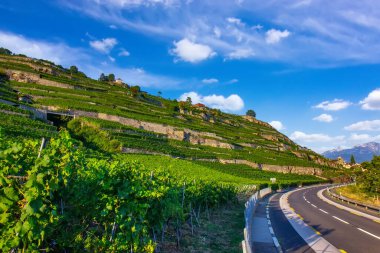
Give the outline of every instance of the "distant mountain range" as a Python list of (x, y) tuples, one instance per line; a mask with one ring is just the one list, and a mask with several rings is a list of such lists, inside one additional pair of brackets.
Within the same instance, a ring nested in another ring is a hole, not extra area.
[(330, 159), (337, 159), (338, 157), (342, 157), (346, 162), (350, 162), (350, 158), (352, 154), (354, 157), (357, 163), (361, 163), (365, 161), (369, 161), (372, 160), (373, 156), (376, 155), (380, 155), (380, 143), (372, 142), (370, 142), (365, 144), (354, 146), (353, 148), (347, 149), (335, 149), (324, 152), (322, 155)]

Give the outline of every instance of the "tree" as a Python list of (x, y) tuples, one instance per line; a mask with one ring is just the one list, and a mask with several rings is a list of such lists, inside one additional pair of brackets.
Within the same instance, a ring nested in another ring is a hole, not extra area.
[(256, 112), (254, 110), (250, 109), (246, 112), (246, 114), (247, 116), (256, 117)]
[(71, 74), (77, 74), (78, 72), (78, 68), (75, 66), (71, 66), (70, 69)]
[(133, 97), (136, 97), (140, 92), (141, 91), (139, 86), (132, 86), (130, 89), (131, 93)]
[(356, 162), (353, 154), (351, 154), (350, 161), (351, 166), (352, 165), (356, 164)]
[(191, 106), (192, 105), (192, 101), (191, 97), (187, 97), (186, 102), (189, 103), (187, 104)]
[(157, 92), (158, 96), (161, 96), (163, 94), (161, 93), (163, 92), (159, 91)]
[(369, 194), (379, 194), (380, 192), (380, 156), (374, 156), (373, 160), (370, 162), (366, 162), (362, 163), (362, 166), (364, 170), (357, 173), (357, 177), (356, 181), (361, 190)]
[(108, 81), (113, 82), (115, 81), (115, 75), (112, 73), (111, 72), (108, 76)]
[(104, 82), (108, 81), (108, 78), (103, 74), (105, 73), (101, 73), (101, 74), (98, 80), (102, 82)]
[(12, 52), (9, 50), (5, 48), (1, 47), (0, 50), (0, 54), (7, 55), (12, 55)]

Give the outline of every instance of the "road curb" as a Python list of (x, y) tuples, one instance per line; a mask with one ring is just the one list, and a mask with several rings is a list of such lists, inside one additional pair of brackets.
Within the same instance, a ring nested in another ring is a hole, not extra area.
[(319, 191), (318, 190), (317, 196), (323, 201), (340, 209), (346, 210), (347, 211), (358, 216), (364, 217), (378, 223), (380, 223), (380, 218), (371, 215), (354, 209), (348, 207), (335, 202), (327, 198), (323, 195), (323, 191), (324, 191), (328, 188), (326, 188)]
[[(297, 191), (305, 189), (305, 188), (301, 188), (288, 192), (281, 196), (280, 201), (280, 206), (282, 211), (287, 219), (295, 230), (301, 237), (315, 252), (320, 253), (340, 253), (339, 249), (338, 249), (333, 245), (321, 236), (311, 227), (306, 224), (303, 220), (289, 205), (288, 200), (289, 195)], [(306, 187), (311, 188), (313, 187)]]

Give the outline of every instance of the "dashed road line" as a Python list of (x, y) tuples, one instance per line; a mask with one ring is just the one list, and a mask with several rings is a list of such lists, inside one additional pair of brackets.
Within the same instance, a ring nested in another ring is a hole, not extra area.
[(380, 240), (380, 237), (369, 232), (363, 229), (359, 228), (356, 228), (359, 230), (371, 236)]
[(275, 234), (270, 220), (269, 211), (269, 204), (271, 200), (274, 196), (273, 194), (269, 199), (267, 203), (266, 210), (267, 221), (268, 223), (270, 233), (272, 237), (273, 242), (277, 249), (278, 253), (283, 253), (282, 249), (277, 238)]
[(339, 218), (340, 217), (332, 216), (334, 218), (346, 224), (350, 224), (348, 222), (344, 220)]
[(330, 214), (328, 212), (324, 210), (319, 208), (320, 211), (326, 214)]
[(315, 208), (317, 208), (317, 206), (313, 204), (310, 204)]
[(340, 252), (342, 253), (346, 253), (348, 252), (343, 249), (339, 249)]

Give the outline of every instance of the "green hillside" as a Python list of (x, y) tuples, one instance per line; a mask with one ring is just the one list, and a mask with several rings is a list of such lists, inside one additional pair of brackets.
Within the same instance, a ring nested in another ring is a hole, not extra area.
[[(316, 175), (334, 175), (334, 164), (315, 153), (299, 146), (267, 124), (254, 118), (224, 113), (219, 110), (151, 95), (120, 81), (93, 80), (75, 68), (66, 69), (47, 61), (34, 59), (18, 55), (0, 55), (0, 215), (1, 251), (110, 252), (151, 252), (175, 244), (178, 249), (181, 241), (188, 241), (181, 236), (181, 231), (202, 229), (202, 221), (211, 222), (209, 218), (210, 210), (215, 210), (224, 205), (231, 205), (238, 218), (234, 222), (243, 226), (244, 221), (240, 219), (245, 198), (255, 190), (270, 185), (283, 187), (317, 183), (325, 181)], [(243, 227), (236, 226), (231, 231), (239, 243)], [(241, 247), (237, 244), (231, 246), (237, 249)], [(41, 146), (42, 137), (47, 141)]]
[[(224, 113), (219, 110), (166, 99), (143, 92), (139, 87), (131, 87), (125, 83), (109, 82), (102, 82), (89, 78), (84, 74), (78, 71), (71, 71), (47, 61), (31, 59), (23, 56), (0, 55), (0, 70), (3, 76), (3, 80), (0, 92), (0, 99), (15, 103), (13, 107), (6, 107), (1, 111), (10, 111), (19, 110), (20, 117), (25, 116), (29, 112), (17, 109), (32, 107), (42, 111), (47, 110), (72, 115), (83, 116), (81, 120), (105, 131), (109, 134), (110, 138), (119, 141), (124, 149), (139, 153), (158, 153), (177, 157), (193, 159), (241, 159), (261, 164), (288, 165), (326, 168), (333, 166), (330, 162), (317, 154), (299, 146), (264, 122), (248, 117)], [(22, 124), (23, 119), (19, 118), (12, 114), (17, 122), (14, 127), (6, 127), (11, 125), (2, 123), (6, 132), (17, 134), (24, 128), (32, 127), (40, 130), (35, 133), (25, 130), (26, 135), (42, 136), (41, 130), (49, 132), (47, 136), (51, 136), (51, 126), (44, 126), (39, 121), (35, 127), (32, 123)], [(123, 123), (124, 119), (132, 119), (136, 121), (132, 125)], [(153, 126), (143, 127), (146, 122), (156, 124)], [(69, 116), (64, 120), (71, 120)], [(10, 119), (6, 118), (4, 122)]]

